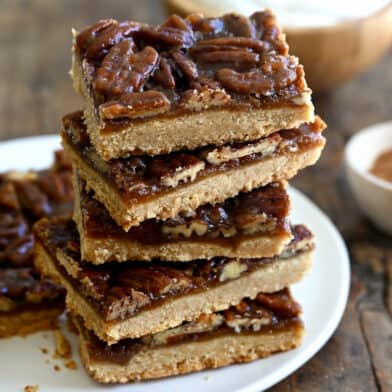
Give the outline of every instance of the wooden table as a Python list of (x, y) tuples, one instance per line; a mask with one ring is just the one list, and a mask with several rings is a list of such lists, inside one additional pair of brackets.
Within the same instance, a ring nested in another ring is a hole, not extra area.
[[(318, 165), (301, 173), (292, 183), (307, 194), (328, 214), (341, 231), (350, 249), (352, 268), (352, 285), (350, 299), (344, 318), (336, 333), (319, 353), (298, 371), (275, 387), (270, 391), (392, 391), (392, 239), (378, 232), (360, 213), (353, 200), (346, 181), (342, 163), (344, 145), (350, 136), (361, 128), (373, 123), (392, 119), (392, 51), (386, 58), (366, 74), (328, 95), (316, 96), (314, 100), (319, 113), (329, 123), (327, 147)], [(0, 140), (29, 135), (58, 132), (60, 125), (59, 119), (63, 114), (81, 107), (81, 101), (72, 88), (70, 79), (67, 73), (70, 67), (71, 27), (81, 27), (107, 16), (123, 19), (129, 16), (137, 20), (159, 23), (165, 16), (159, 0), (143, 1), (38, 0), (34, 1), (4, 0), (0, 2)], [(340, 279), (337, 275), (329, 279)]]

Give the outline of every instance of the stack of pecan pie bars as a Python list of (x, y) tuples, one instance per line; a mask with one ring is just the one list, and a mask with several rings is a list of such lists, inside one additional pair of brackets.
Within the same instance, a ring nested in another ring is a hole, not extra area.
[(311, 232), (303, 225), (291, 226), (289, 218), (290, 203), (285, 183), (299, 170), (316, 162), (324, 146), (323, 121), (315, 115), (302, 66), (291, 56), (275, 17), (267, 10), (248, 17), (232, 14), (212, 19), (193, 14), (185, 19), (174, 15), (157, 27), (130, 21), (103, 20), (74, 35), (72, 76), (75, 88), (84, 98), (84, 110), (64, 116), (62, 136), (63, 145), (72, 162), (75, 197), (73, 220), (43, 220), (34, 228), (38, 238), (36, 262), (41, 271), (66, 287), (66, 305), (78, 329), (83, 363), (93, 378), (102, 383), (121, 382), (162, 377), (252, 360), (297, 347), (304, 331), (300, 318), (301, 309), (291, 296), (288, 286), (301, 280), (310, 268), (314, 244)]

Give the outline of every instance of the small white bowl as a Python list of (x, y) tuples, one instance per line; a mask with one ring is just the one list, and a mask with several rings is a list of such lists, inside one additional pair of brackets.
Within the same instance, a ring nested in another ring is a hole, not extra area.
[(392, 235), (392, 183), (371, 174), (369, 170), (377, 157), (386, 150), (392, 148), (392, 122), (387, 122), (374, 125), (364, 129), (351, 138), (346, 147), (345, 152), (345, 160), (347, 177), (353, 193), (358, 204), (364, 214), (381, 230)]

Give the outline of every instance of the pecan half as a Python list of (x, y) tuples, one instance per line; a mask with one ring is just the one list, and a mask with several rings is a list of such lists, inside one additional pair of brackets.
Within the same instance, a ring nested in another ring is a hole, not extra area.
[(174, 77), (172, 73), (172, 69), (169, 63), (168, 59), (161, 56), (160, 58), (158, 67), (155, 71), (153, 75), (154, 80), (165, 88), (172, 89), (175, 87), (176, 83)]
[(200, 52), (194, 56), (197, 62), (198, 63), (204, 65), (219, 65), (223, 67), (226, 66), (239, 71), (244, 70), (255, 67), (259, 61), (259, 55), (256, 53), (250, 52), (246, 50), (239, 50), (235, 51), (222, 49), (222, 50), (207, 52)]
[(212, 19), (206, 18), (199, 14), (190, 14), (186, 19), (192, 26), (193, 30), (206, 36), (218, 34), (222, 32), (224, 28), (224, 24), (221, 18)]
[(193, 80), (197, 79), (198, 75), (196, 64), (190, 59), (181, 52), (179, 51), (175, 51), (172, 53), (172, 57), (176, 63), (178, 67), (187, 79)]
[(192, 35), (192, 28), (189, 22), (186, 20), (175, 14), (172, 14), (166, 21), (160, 25), (160, 29), (173, 28), (188, 32)]
[(133, 53), (133, 45), (128, 41), (122, 41), (111, 49), (105, 58), (97, 71), (94, 86), (96, 91), (104, 95), (109, 99), (113, 98), (128, 92), (139, 91), (143, 84), (152, 74), (158, 62), (159, 56), (155, 49), (151, 47), (146, 47), (141, 51), (137, 53)]
[(226, 31), (231, 35), (243, 37), (255, 37), (255, 27), (251, 23), (248, 18), (242, 15), (231, 13), (223, 16), (223, 20)]
[(111, 47), (119, 43), (124, 40), (129, 40), (132, 46), (133, 44), (131, 34), (136, 31), (141, 27), (140, 23), (130, 21), (118, 23), (117, 21), (110, 19), (98, 22), (97, 24), (85, 30), (78, 35), (76, 39), (77, 45), (84, 54), (88, 60), (100, 60), (107, 54)]
[(15, 186), (17, 190), (19, 197), (20, 202), (23, 208), (29, 211), (34, 217), (39, 218), (47, 215), (51, 213), (52, 209), (49, 203), (47, 195), (42, 191), (41, 191), (37, 185), (29, 182), (19, 181), (21, 182), (15, 182)]
[(138, 45), (139, 46), (151, 45), (155, 47), (164, 48), (170, 48), (174, 47), (185, 48), (190, 47), (193, 43), (194, 39), (192, 31), (185, 31), (179, 28), (172, 27), (168, 26), (163, 26), (158, 28), (148, 27), (143, 27), (139, 30), (134, 33), (134, 38)]
[(128, 118), (141, 118), (153, 116), (168, 111), (170, 108), (170, 102), (165, 95), (161, 92), (153, 90), (148, 90), (150, 91), (123, 94), (118, 101), (110, 101), (99, 106), (99, 110), (101, 117), (105, 119)]
[(275, 52), (282, 55), (288, 55), (288, 46), (285, 41), (280, 29), (277, 24), (276, 18), (270, 11), (266, 10), (267, 11), (257, 12), (250, 16), (250, 20), (255, 28), (256, 38), (265, 42), (269, 46), (268, 50), (271, 52)]
[(225, 68), (219, 69), (216, 73), (216, 78), (222, 85), (224, 87), (232, 91), (243, 94), (257, 94), (265, 96), (269, 96), (273, 94), (278, 90), (286, 88), (295, 82), (297, 78), (296, 65), (292, 59), (288, 59), (281, 56), (268, 57), (270, 58), (257, 70), (241, 73), (234, 71), (236, 70)]
[(189, 50), (190, 55), (197, 55), (201, 52), (208, 52), (220, 50), (239, 50), (239, 48), (251, 50), (261, 54), (264, 54), (267, 50), (269, 46), (264, 42), (256, 39), (241, 37), (220, 37), (216, 38), (208, 39), (200, 41)]

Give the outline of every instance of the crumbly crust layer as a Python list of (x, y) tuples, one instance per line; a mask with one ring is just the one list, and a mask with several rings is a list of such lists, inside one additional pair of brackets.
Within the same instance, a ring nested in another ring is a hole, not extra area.
[(145, 349), (136, 353), (128, 363), (120, 365), (113, 363), (96, 361), (89, 353), (89, 341), (84, 337), (80, 336), (80, 351), (83, 364), (92, 378), (101, 383), (125, 383), (133, 381), (153, 379), (188, 373), (210, 368), (216, 368), (236, 363), (243, 363), (266, 357), (275, 353), (289, 350), (298, 347), (301, 343), (304, 332), (302, 324), (297, 323), (285, 329), (248, 334), (241, 334), (233, 333), (195, 342), (188, 342), (177, 345)]
[(193, 149), (201, 145), (218, 144), (241, 140), (254, 140), (284, 127), (292, 128), (305, 121), (313, 121), (313, 109), (302, 69), (295, 58), (289, 56), (284, 37), (273, 15), (268, 11), (253, 14), (249, 19), (239, 15), (229, 14), (219, 19), (208, 19), (195, 14), (183, 19), (174, 15), (160, 26), (153, 27), (134, 22), (118, 22), (114, 20), (103, 20), (74, 36), (72, 73), (75, 89), (83, 95), (86, 109), (85, 116), (93, 144), (105, 160), (115, 157), (125, 156), (136, 151), (154, 155), (181, 149)]

